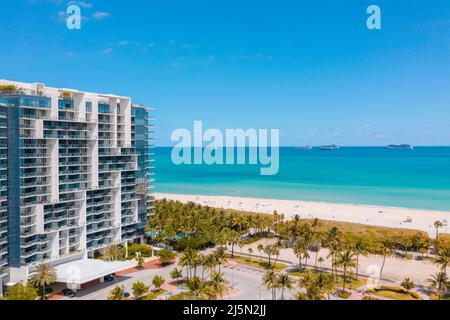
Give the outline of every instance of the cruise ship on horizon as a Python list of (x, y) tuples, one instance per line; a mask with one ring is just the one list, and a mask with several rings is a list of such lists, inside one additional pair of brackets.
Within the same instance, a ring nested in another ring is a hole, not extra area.
[(338, 145), (334, 144), (332, 145), (322, 145), (320, 148), (320, 150), (324, 150), (328, 151), (333, 150), (337, 150), (341, 148)]
[(311, 150), (312, 148), (311, 146), (307, 145), (305, 146), (299, 146), (295, 147), (295, 149), (302, 150)]
[(412, 145), (408, 144), (402, 144), (398, 145), (392, 144), (385, 147), (388, 149), (405, 149), (412, 150), (415, 148)]

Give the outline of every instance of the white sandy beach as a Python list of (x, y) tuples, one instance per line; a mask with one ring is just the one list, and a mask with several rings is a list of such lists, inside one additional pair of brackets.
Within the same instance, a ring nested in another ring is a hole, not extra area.
[[(450, 212), (415, 209), (410, 209), (387, 207), (344, 204), (313, 202), (286, 200), (246, 198), (227, 196), (214, 196), (192, 195), (172, 194), (156, 193), (156, 199), (168, 199), (183, 202), (192, 202), (217, 208), (232, 209), (271, 214), (275, 210), (279, 213), (284, 215), (288, 219), (297, 214), (302, 218), (306, 219), (318, 218), (324, 220), (347, 222), (378, 226), (397, 228), (402, 228), (425, 231), (429, 233), (431, 237), (435, 237), (435, 229), (433, 225), (435, 221), (450, 220)], [(440, 233), (450, 233), (450, 228), (446, 226), (441, 229)], [(409, 216), (412, 222), (407, 222)]]

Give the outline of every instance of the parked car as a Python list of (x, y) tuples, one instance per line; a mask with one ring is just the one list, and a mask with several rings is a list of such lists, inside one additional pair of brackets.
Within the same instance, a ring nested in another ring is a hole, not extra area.
[(108, 282), (113, 281), (116, 279), (116, 275), (115, 274), (111, 274), (109, 275), (108, 275), (104, 277), (104, 281)]
[(74, 290), (70, 289), (66, 288), (68, 289), (64, 289), (63, 292), (64, 296), (71, 298), (75, 297), (76, 296), (76, 292)]

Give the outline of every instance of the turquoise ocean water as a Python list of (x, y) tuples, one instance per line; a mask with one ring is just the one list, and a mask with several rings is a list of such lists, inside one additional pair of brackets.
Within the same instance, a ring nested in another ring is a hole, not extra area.
[(279, 199), (314, 201), (388, 206), (450, 211), (450, 147), (419, 147), (414, 150), (390, 150), (380, 147), (348, 147), (333, 151), (322, 151), (317, 148), (310, 150), (303, 150), (285, 147), (280, 149), (280, 170), (276, 176), (260, 176), (260, 166), (240, 165), (173, 165), (171, 159), (171, 148), (156, 148), (156, 192), (169, 193), (209, 195), (223, 195)]

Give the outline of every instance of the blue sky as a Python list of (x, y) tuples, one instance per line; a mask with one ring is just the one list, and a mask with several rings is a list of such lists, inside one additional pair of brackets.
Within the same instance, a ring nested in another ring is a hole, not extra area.
[[(417, 145), (450, 145), (450, 1), (362, 0), (305, 1), (297, 0), (200, 0), (118, 1), (96, 0), (73, 1), (81, 7), (83, 18), (81, 30), (67, 30), (63, 16), (69, 1), (51, 0), (2, 0), (0, 15), (0, 78), (22, 81), (43, 82), (50, 86), (68, 87), (82, 90), (129, 95), (137, 102), (156, 107), (158, 145), (168, 145), (170, 134), (175, 128), (192, 128), (193, 120), (203, 120), (205, 127), (224, 128), (280, 128), (282, 145), (315, 145), (336, 143), (342, 145), (384, 145), (392, 143), (411, 143)], [(371, 4), (380, 5), (382, 12), (382, 30), (371, 31), (366, 28), (366, 8)]]

